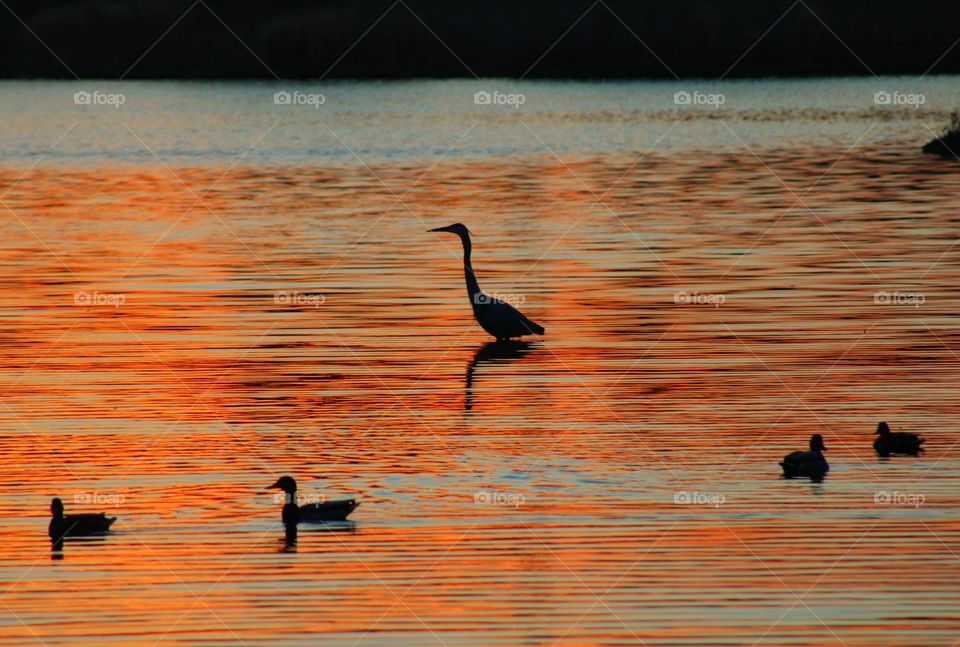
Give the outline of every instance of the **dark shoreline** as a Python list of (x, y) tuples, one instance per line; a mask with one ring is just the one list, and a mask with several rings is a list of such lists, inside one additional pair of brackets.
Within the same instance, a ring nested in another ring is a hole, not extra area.
[(268, 4), (246, 0), (118, 0), (112, 1), (8, 0), (9, 11), (0, 7), (0, 78), (199, 79), (342, 79), (465, 78), (482, 77), (597, 80), (856, 76), (960, 73), (960, 4), (929, 0), (909, 5), (883, 0), (871, 5), (852, 0), (755, 0), (748, 5), (734, 0), (633, 1), (480, 2), (464, 6), (433, 0), (337, 0), (331, 1), (281, 0)]

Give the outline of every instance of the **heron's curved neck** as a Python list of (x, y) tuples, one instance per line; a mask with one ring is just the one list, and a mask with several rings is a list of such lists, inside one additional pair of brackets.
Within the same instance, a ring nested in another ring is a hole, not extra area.
[(464, 256), (464, 272), (468, 296), (473, 304), (473, 296), (480, 292), (480, 288), (471, 264), (471, 259), (472, 245), (468, 233), (464, 233), (460, 235), (463, 246)]

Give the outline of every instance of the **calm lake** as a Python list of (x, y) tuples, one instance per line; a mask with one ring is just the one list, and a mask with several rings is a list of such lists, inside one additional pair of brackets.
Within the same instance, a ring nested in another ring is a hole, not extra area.
[[(65, 644), (621, 645), (955, 645), (960, 633), (960, 474), (957, 384), (960, 380), (960, 166), (919, 154), (960, 102), (956, 77), (599, 84), (491, 80), (333, 83), (0, 82), (0, 283), (0, 645)], [(480, 287), (515, 304), (548, 332), (528, 344), (498, 349), (473, 320), (465, 293), (459, 240), (425, 230), (458, 221), (471, 228)], [(278, 503), (266, 487), (285, 474), (296, 475), (305, 498), (359, 496), (352, 526), (301, 528), (296, 549), (285, 547)], [(107, 511), (118, 518), (109, 537), (69, 542), (53, 554), (45, 532), (54, 495), (72, 512)], [(823, 433), (832, 470), (823, 483), (782, 479), (778, 460)], [(879, 420), (928, 439), (920, 457), (878, 458), (870, 443)]]

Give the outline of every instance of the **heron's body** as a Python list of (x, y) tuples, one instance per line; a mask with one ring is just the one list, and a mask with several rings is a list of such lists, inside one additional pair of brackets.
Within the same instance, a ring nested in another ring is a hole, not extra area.
[(829, 471), (829, 466), (823, 454), (825, 448), (821, 435), (817, 434), (811, 437), (809, 451), (797, 451), (786, 455), (780, 465), (786, 478), (805, 477), (811, 477), (816, 478), (821, 477)]
[(93, 513), (65, 515), (63, 505), (59, 498), (54, 498), (51, 505), (52, 518), (48, 528), (48, 534), (53, 542), (60, 542), (65, 537), (88, 536), (108, 532), (112, 523), (116, 522), (116, 517), (107, 517), (105, 513)]
[(360, 503), (354, 499), (347, 499), (307, 504), (300, 506), (296, 504), (296, 481), (291, 477), (286, 476), (279, 479), (271, 488), (277, 488), (283, 490), (286, 495), (286, 502), (282, 510), (282, 520), (285, 526), (295, 526), (299, 523), (319, 523), (331, 521), (345, 521), (347, 517)]
[(923, 450), (922, 445), (926, 440), (916, 434), (904, 432), (891, 432), (886, 422), (880, 422), (876, 431), (877, 437), (873, 444), (876, 452), (881, 456), (886, 457), (892, 454), (903, 454), (916, 456)]
[(471, 299), (474, 316), (476, 320), (486, 332), (499, 340), (504, 340), (532, 334), (543, 335), (545, 331), (543, 327), (531, 321), (514, 307), (507, 303), (489, 296), (481, 292), (476, 292)]
[(543, 327), (530, 320), (518, 310), (506, 302), (486, 294), (480, 289), (476, 276), (472, 268), (471, 259), (472, 246), (468, 230), (463, 224), (456, 224), (431, 230), (437, 232), (441, 231), (457, 234), (461, 239), (464, 255), (464, 271), (467, 294), (475, 319), (486, 332), (500, 341), (532, 334), (542, 335), (546, 332)]

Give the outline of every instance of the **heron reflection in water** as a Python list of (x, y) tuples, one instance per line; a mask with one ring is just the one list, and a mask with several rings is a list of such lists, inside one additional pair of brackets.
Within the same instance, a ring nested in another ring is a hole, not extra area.
[(478, 367), (487, 364), (491, 365), (520, 359), (538, 347), (541, 343), (515, 340), (489, 342), (478, 349), (467, 366), (465, 382), (465, 411), (471, 411), (473, 406), (473, 396), (472, 389), (475, 379), (475, 374)]

